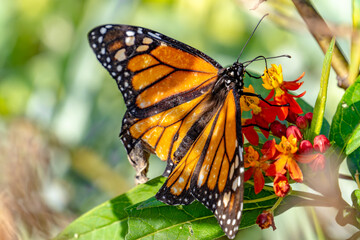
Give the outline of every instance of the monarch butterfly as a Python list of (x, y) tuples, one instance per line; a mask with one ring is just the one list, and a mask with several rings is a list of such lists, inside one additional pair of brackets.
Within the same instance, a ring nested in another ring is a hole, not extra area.
[(196, 199), (213, 212), (225, 234), (232, 239), (238, 231), (243, 207), (244, 170), (240, 99), (243, 94), (243, 81), (246, 65), (237, 61), (231, 66), (224, 68), (217, 62), (203, 53), (185, 44), (157, 32), (145, 28), (126, 25), (105, 25), (94, 28), (88, 35), (90, 44), (98, 59), (116, 81), (128, 109), (122, 121), (121, 139), (127, 151), (129, 160), (138, 171), (137, 177), (139, 182), (145, 181), (149, 153), (155, 153), (161, 160), (168, 161), (163, 175), (169, 177), (156, 195), (157, 199), (169, 205), (188, 205)]

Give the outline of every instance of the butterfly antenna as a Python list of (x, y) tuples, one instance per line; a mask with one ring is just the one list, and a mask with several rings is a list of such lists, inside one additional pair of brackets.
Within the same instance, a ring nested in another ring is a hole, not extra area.
[(291, 58), (291, 56), (289, 55), (280, 55), (271, 57), (258, 56), (253, 59), (248, 61), (242, 62), (244, 65), (246, 67), (252, 63), (256, 61), (264, 60), (266, 64), (266, 69), (267, 67), (267, 60), (270, 59), (283, 58), (281, 57)]
[(237, 59), (237, 62), (239, 62), (239, 58), (240, 58), (242, 54), (250, 39), (251, 39), (259, 25), (264, 18), (269, 15), (268, 13), (264, 15), (259, 21), (254, 29), (252, 33), (246, 42), (241, 51)]

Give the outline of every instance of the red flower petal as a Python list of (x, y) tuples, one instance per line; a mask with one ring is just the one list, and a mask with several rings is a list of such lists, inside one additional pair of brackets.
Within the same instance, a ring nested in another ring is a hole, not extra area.
[(245, 182), (249, 180), (253, 174), (254, 170), (254, 169), (255, 168), (251, 167), (245, 171), (244, 176), (244, 180)]
[(263, 189), (265, 182), (264, 177), (261, 170), (258, 168), (256, 168), (254, 174), (254, 189), (256, 194), (258, 194)]
[(289, 171), (290, 175), (290, 176), (294, 181), (298, 182), (302, 182), (303, 180), (303, 175), (301, 170), (295, 160), (290, 160), (292, 161), (288, 161), (287, 167)]

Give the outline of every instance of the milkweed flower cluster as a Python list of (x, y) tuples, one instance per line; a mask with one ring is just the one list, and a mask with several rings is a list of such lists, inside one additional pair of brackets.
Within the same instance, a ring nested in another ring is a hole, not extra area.
[[(326, 163), (324, 154), (330, 146), (329, 140), (323, 135), (319, 135), (312, 139), (305, 139), (304, 137), (311, 124), (313, 114), (309, 112), (305, 114), (295, 99), (302, 97), (305, 93), (294, 95), (290, 91), (298, 90), (304, 82), (299, 82), (304, 75), (293, 81), (284, 81), (282, 71), (281, 65), (272, 64), (271, 68), (265, 70), (262, 79), (264, 88), (270, 91), (264, 102), (255, 96), (245, 93), (255, 93), (254, 89), (251, 85), (243, 90), (245, 94), (241, 97), (240, 102), (242, 111), (251, 111), (252, 118), (242, 120), (243, 129), (242, 130), (244, 136), (248, 141), (250, 146), (245, 148), (244, 160), (245, 168), (245, 181), (252, 179), (255, 193), (261, 192), (265, 185), (265, 176), (269, 177), (273, 182), (273, 187), (275, 194), (279, 197), (285, 197), (291, 190), (290, 183), (295, 182), (302, 183), (304, 177), (302, 171), (302, 165), (308, 164), (311, 170), (316, 171), (320, 171), (324, 169)], [(261, 228), (274, 227), (273, 217), (270, 212), (265, 212), (259, 215), (257, 222)], [(259, 135), (255, 128), (259, 128), (263, 134), (267, 139), (271, 135), (273, 138), (265, 142), (261, 147), (259, 151), (255, 150), (253, 146), (259, 146)]]

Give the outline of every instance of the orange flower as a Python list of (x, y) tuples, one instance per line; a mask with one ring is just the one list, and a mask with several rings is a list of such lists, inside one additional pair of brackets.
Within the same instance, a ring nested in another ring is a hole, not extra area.
[(287, 138), (283, 136), (280, 143), (277, 145), (275, 145), (276, 149), (280, 152), (279, 157), (274, 164), (276, 169), (276, 173), (282, 173), (284, 169), (288, 170), (292, 179), (298, 182), (302, 182), (303, 180), (303, 175), (297, 163), (297, 157), (296, 153), (298, 149), (297, 144), (297, 138), (295, 138), (292, 134)]
[(277, 66), (276, 64), (271, 64), (272, 67), (264, 71), (264, 75), (262, 76), (263, 84), (262, 84), (265, 89), (271, 90), (275, 89), (276, 95), (277, 96), (279, 96), (283, 94), (283, 90), (282, 92), (281, 87), (283, 84), (283, 78), (282, 69), (281, 65)]
[(249, 180), (253, 174), (254, 178), (254, 190), (257, 195), (263, 189), (265, 182), (263, 174), (264, 171), (265, 173), (270, 166), (271, 165), (265, 161), (268, 159), (260, 159), (259, 157), (259, 153), (251, 146), (246, 148), (245, 147), (245, 151), (244, 160), (245, 168), (249, 168), (245, 173), (245, 181)]
[(293, 91), (298, 89), (304, 82), (298, 83), (298, 82), (304, 75), (304, 73), (297, 79), (293, 81), (284, 81), (282, 71), (281, 65), (278, 66), (272, 63), (272, 67), (264, 71), (264, 75), (262, 77), (263, 83), (263, 87), (271, 91), (266, 99), (267, 101), (274, 96), (274, 100), (276, 104), (281, 105), (289, 104), (289, 107), (279, 107), (280, 111), (278, 116), (281, 121), (286, 119), (286, 118), (289, 113), (289, 111), (295, 114), (300, 114), (303, 112), (301, 108), (294, 98), (298, 98), (303, 96), (306, 93), (304, 92), (296, 96), (289, 93), (289, 90)]
[[(269, 123), (273, 122), (276, 118), (278, 111), (278, 107), (273, 107), (261, 100), (256, 96), (250, 96), (242, 95), (240, 99), (240, 105), (242, 111), (251, 111), (252, 115), (252, 118), (247, 120), (247, 122), (242, 125), (247, 125), (247, 131), (246, 138), (251, 142), (257, 142), (259, 141), (252, 137), (252, 135), (255, 130), (253, 130), (253, 126), (258, 126), (265, 137), (268, 138), (270, 132), (265, 130), (269, 128)], [(247, 89), (246, 86), (243, 90), (244, 93), (255, 93), (254, 89), (251, 84)], [(258, 145), (258, 143), (254, 144), (250, 143), (254, 145)], [(249, 136), (251, 139), (250, 141)]]
[(274, 180), (274, 184), (273, 187), (276, 195), (280, 197), (285, 197), (288, 192), (289, 192), (290, 188), (290, 186), (287, 177), (281, 174), (276, 174), (276, 176)]
[(276, 144), (275, 139), (271, 139), (273, 140), (269, 140), (264, 143), (262, 148), (261, 151), (263, 155), (262, 158), (268, 160), (274, 160), (278, 158), (279, 153), (276, 148), (275, 146)]
[[(258, 97), (254, 96), (248, 96), (242, 95), (240, 99), (240, 104), (242, 112), (243, 111), (248, 111), (252, 110), (255, 113), (259, 113), (261, 110), (262, 109), (258, 106), (260, 101), (260, 100)], [(248, 88), (244, 87), (242, 92), (255, 93), (254, 89), (251, 84)]]

